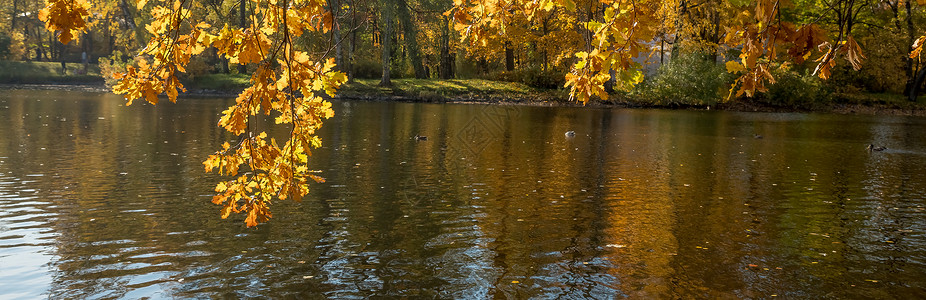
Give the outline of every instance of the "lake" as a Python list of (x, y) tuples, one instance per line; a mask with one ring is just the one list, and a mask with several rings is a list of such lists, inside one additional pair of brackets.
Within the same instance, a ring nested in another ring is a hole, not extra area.
[[(119, 96), (84, 92), (4, 90), (0, 98), (0, 198), (0, 298), (334, 298), (538, 298), (542, 299), (681, 298), (926, 298), (926, 118), (788, 113), (761, 113), (335, 101), (336, 114), (319, 133), (324, 144), (310, 160), (328, 182), (310, 185), (311, 192), (302, 202), (276, 201), (271, 222), (247, 229), (240, 215), (223, 220), (211, 199), (218, 176), (204, 172), (202, 161), (233, 137), (214, 125), (232, 99), (183, 99), (177, 104), (126, 106)], [(867, 144), (887, 146), (884, 152), (868, 152)], [(412, 139), (415, 134), (429, 137), (425, 142)]]

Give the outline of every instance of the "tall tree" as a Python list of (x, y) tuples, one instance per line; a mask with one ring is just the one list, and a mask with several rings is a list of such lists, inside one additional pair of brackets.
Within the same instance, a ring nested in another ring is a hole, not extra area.
[[(247, 11), (247, 3), (250, 1), (244, 0), (239, 0), (238, 9), (239, 7), (239, 27), (241, 30), (245, 30), (248, 28), (247, 19), (248, 18)], [(247, 74), (247, 66), (244, 64), (238, 64), (237, 69), (238, 74)]]
[(392, 86), (391, 78), (392, 44), (392, 40), (394, 33), (394, 12), (395, 0), (380, 0), (381, 4), (380, 19), (380, 44), (382, 48), (382, 54), (381, 58), (382, 64), (382, 74), (379, 86)]
[(454, 66), (455, 62), (454, 57), (451, 52), (451, 46), (450, 41), (451, 33), (449, 27), (449, 20), (444, 16), (445, 23), (440, 26), (441, 33), (440, 36), (440, 48), (439, 77), (442, 79), (451, 79), (455, 77), (454, 70)]
[(344, 62), (345, 64), (342, 69), (345, 70), (349, 83), (355, 78), (354, 68), (354, 57), (356, 49), (358, 24), (357, 9), (355, 5), (356, 0), (348, 0), (349, 10), (348, 15), (350, 27), (349, 26), (348, 50), (348, 57)]
[(17, 20), (19, 13), (19, 7), (18, 5), (19, 1), (17, 0), (12, 0), (12, 6), (10, 18), (10, 26), (9, 31), (10, 33), (14, 32), (17, 28)]
[(331, 37), (330, 42), (334, 43), (333, 47), (335, 52), (334, 57), (339, 70), (344, 70), (343, 44), (342, 42), (340, 21), (341, 17), (341, 4), (340, 0), (327, 0), (328, 8), (333, 16), (333, 21), (331, 31), (330, 29)]
[(403, 32), (403, 38), (405, 42), (406, 54), (415, 72), (415, 77), (420, 79), (427, 78), (424, 66), (422, 63), (417, 38), (417, 25), (411, 16), (408, 2), (405, 0), (396, 0), (396, 6), (398, 14), (398, 18), (402, 26)]

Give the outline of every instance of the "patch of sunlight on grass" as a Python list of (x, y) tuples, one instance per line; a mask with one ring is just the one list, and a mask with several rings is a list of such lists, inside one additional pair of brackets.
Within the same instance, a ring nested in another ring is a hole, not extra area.
[(200, 89), (224, 90), (243, 89), (249, 85), (250, 85), (250, 76), (245, 74), (209, 74), (201, 76), (195, 78), (190, 85), (190, 87)]
[(347, 86), (347, 89), (353, 91), (401, 91), (407, 94), (414, 94), (423, 92), (449, 95), (499, 93), (524, 94), (534, 92), (534, 90), (520, 83), (494, 81), (481, 79), (452, 79), (448, 80), (436, 79), (422, 79), (401, 78), (401, 79), (392, 79), (393, 87), (382, 87), (378, 86), (379, 80), (373, 79), (358, 79), (353, 83)]
[(67, 73), (63, 73), (60, 62), (31, 62), (9, 61), (0, 61), (0, 82), (17, 83), (35, 83), (56, 82), (60, 83), (103, 82), (98, 65), (94, 64), (88, 64), (86, 74), (79, 74), (84, 72), (83, 64), (75, 63), (67, 63)]

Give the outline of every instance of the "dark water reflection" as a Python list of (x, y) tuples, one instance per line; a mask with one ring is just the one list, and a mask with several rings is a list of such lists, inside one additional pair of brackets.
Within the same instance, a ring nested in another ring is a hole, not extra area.
[[(0, 100), (0, 184), (0, 298), (157, 298), (282, 296), (351, 298), (414, 296), (433, 298), (838, 298), (926, 298), (926, 202), (926, 121), (914, 118), (675, 111), (620, 110), (353, 102), (335, 102), (336, 115), (321, 132), (326, 147), (315, 151), (314, 164), (329, 182), (315, 185), (303, 203), (275, 203), (273, 222), (254, 229), (244, 229), (240, 217), (223, 221), (209, 199), (216, 178), (203, 173), (201, 161), (229, 137), (213, 125), (229, 100), (195, 99), (172, 105), (123, 107), (116, 96), (68, 92), (4, 91)], [(891, 149), (869, 154), (863, 146), (873, 142)], [(412, 141), (415, 134), (429, 136), (429, 141)], [(570, 129), (578, 134), (570, 140), (562, 135)]]

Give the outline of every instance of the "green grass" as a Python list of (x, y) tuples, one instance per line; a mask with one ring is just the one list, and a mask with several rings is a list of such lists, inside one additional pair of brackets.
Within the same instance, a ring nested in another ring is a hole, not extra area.
[(920, 95), (916, 101), (909, 101), (905, 95), (889, 93), (866, 93), (840, 93), (834, 95), (834, 100), (836, 103), (874, 106), (883, 106), (906, 109), (921, 108), (919, 109), (926, 108), (926, 95)]
[[(426, 101), (437, 101), (453, 99), (468, 99), (479, 100), (488, 98), (497, 99), (512, 99), (516, 100), (527, 99), (560, 99), (563, 93), (554, 94), (558, 91), (550, 91), (538, 90), (519, 83), (474, 79), (453, 79), (449, 80), (431, 79), (393, 79), (391, 88), (378, 86), (379, 80), (367, 79), (358, 79), (353, 82), (345, 85), (338, 92), (338, 96), (350, 98), (354, 97), (390, 99), (392, 97), (401, 97)], [(217, 91), (230, 94), (236, 94), (250, 85), (250, 76), (237, 74), (211, 74), (198, 77), (184, 84), (189, 90), (206, 90)]]
[(86, 74), (77, 74), (79, 70), (83, 70), (83, 65), (76, 63), (67, 63), (67, 73), (63, 73), (59, 62), (29, 62), (7, 61), (0, 61), (0, 83), (27, 84), (73, 84), (102, 83), (103, 81), (98, 65), (94, 64), (88, 65), (88, 69)]
[(189, 89), (212, 90), (233, 93), (237, 93), (244, 89), (250, 85), (250, 76), (241, 74), (209, 74), (197, 77), (190, 82), (183, 84)]
[(392, 79), (392, 86), (388, 87), (379, 86), (379, 80), (371, 79), (357, 79), (353, 82), (344, 86), (339, 94), (344, 97), (363, 97), (368, 98), (387, 97), (400, 97), (411, 98), (426, 101), (463, 100), (483, 101), (500, 100), (519, 102), (525, 101), (536, 102), (561, 101), (568, 98), (563, 91), (535, 89), (521, 83), (475, 79), (403, 79)]
[(525, 85), (518, 83), (494, 81), (479, 79), (452, 79), (448, 80), (432, 79), (396, 79), (392, 80), (393, 86), (389, 87), (384, 87), (378, 86), (379, 80), (365, 79), (358, 79), (345, 87), (345, 91), (375, 91), (383, 93), (393, 93), (398, 91), (402, 91), (411, 93), (416, 92), (434, 93), (445, 96), (457, 95), (473, 93), (514, 94), (525, 94), (535, 92), (535, 90)]

